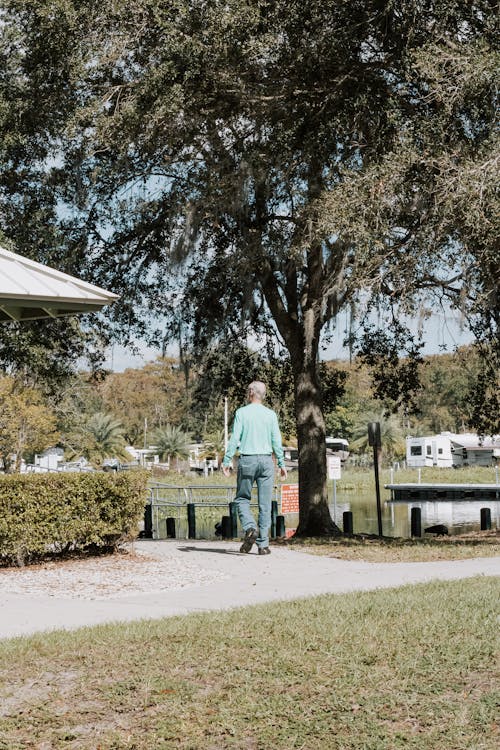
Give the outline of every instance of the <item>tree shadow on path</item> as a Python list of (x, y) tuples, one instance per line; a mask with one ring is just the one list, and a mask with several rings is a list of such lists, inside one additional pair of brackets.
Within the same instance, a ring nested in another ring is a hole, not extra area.
[(178, 546), (177, 549), (184, 552), (205, 552), (222, 554), (231, 555), (236, 555), (241, 556), (246, 553), (241, 553), (237, 550), (224, 549), (218, 548), (209, 548), (190, 546)]

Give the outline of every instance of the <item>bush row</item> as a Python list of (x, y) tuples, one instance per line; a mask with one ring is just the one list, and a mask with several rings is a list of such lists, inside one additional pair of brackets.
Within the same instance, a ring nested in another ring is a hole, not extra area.
[(116, 475), (104, 473), (8, 475), (0, 476), (0, 563), (5, 564), (21, 564), (48, 555), (56, 555), (70, 551), (81, 551), (93, 549), (113, 548), (126, 539), (136, 536), (139, 520), (143, 513), (147, 495), (147, 474), (142, 471), (132, 471)]

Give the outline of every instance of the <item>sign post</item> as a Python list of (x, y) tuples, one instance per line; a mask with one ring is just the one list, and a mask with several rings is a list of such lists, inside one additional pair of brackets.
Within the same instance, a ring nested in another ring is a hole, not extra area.
[(380, 422), (372, 422), (368, 424), (368, 435), (369, 445), (373, 447), (373, 453), (374, 467), (377, 511), (378, 531), (379, 538), (383, 536), (381, 502), (380, 493), (379, 470), (379, 460), (381, 449), (381, 437)]
[(333, 495), (334, 517), (334, 522), (336, 522), (337, 502), (336, 481), (341, 478), (341, 461), (340, 457), (336, 456), (327, 456), (328, 478), (333, 480)]
[[(299, 484), (281, 484), (281, 513), (283, 516), (287, 514), (299, 514)], [(286, 528), (286, 537), (292, 536), (296, 529), (294, 528)]]

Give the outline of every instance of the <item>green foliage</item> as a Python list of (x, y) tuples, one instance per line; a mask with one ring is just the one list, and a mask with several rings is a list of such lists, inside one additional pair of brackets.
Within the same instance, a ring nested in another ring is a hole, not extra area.
[(354, 425), (352, 412), (344, 405), (339, 404), (333, 410), (325, 412), (325, 423), (327, 434), (328, 436), (350, 439)]
[(51, 446), (58, 440), (55, 415), (49, 406), (44, 403), (43, 395), (39, 390), (29, 387), (25, 387), (13, 378), (8, 376), (0, 377), (0, 460), (5, 471), (13, 469), (19, 470), (22, 460), (33, 456), (33, 454)]
[(386, 460), (390, 460), (404, 457), (406, 453), (406, 447), (402, 427), (399, 418), (395, 415), (386, 416), (383, 412), (373, 412), (371, 413), (365, 413), (359, 416), (353, 430), (353, 439), (350, 445), (350, 449), (354, 452), (368, 454), (370, 450), (368, 443), (368, 435), (367, 426), (369, 422), (380, 422), (382, 445), (382, 454)]
[[(497, 79), (496, 16), (492, 0), (318, 2), (314, 0), (222, 0), (161, 2), (157, 0), (82, 2), (4, 0), (0, 51), (6, 69), (0, 81), (0, 124), (5, 132), (0, 192), (5, 233), (41, 257), (48, 246), (124, 296), (110, 313), (122, 337), (146, 336), (155, 341), (177, 338), (181, 316), (191, 348), (204, 355), (208, 347), (261, 334), (287, 348), (295, 382), (297, 430), (302, 457), (301, 505), (303, 518), (317, 516), (314, 504), (327, 516), (326, 462), (313, 463), (325, 435), (317, 363), (324, 328), (345, 308), (366, 299), (397, 315), (443, 299), (469, 317), (496, 309), (498, 271), (496, 193), (499, 151), (495, 122)], [(415, 374), (404, 367), (385, 371), (391, 401), (401, 403), (399, 386)], [(56, 220), (57, 205), (64, 205), (72, 219)]]
[(158, 450), (160, 457), (170, 459), (175, 458), (176, 460), (188, 458), (189, 454), (190, 435), (180, 428), (172, 425), (166, 425), (166, 427), (159, 429), (154, 436), (155, 444)]
[(72, 457), (78, 454), (82, 455), (96, 465), (100, 465), (105, 458), (119, 458), (126, 459), (130, 457), (125, 448), (124, 432), (121, 422), (111, 415), (100, 412), (96, 412), (81, 426), (81, 432), (73, 436), (74, 441), (71, 446), (70, 453)]
[(97, 389), (102, 401), (104, 411), (111, 413), (121, 421), (127, 441), (132, 445), (144, 436), (144, 420), (147, 419), (148, 432), (168, 423), (179, 424), (186, 415), (187, 401), (183, 377), (178, 362), (171, 358), (161, 357), (139, 369), (128, 368), (123, 373), (109, 373), (98, 385)]
[(25, 475), (0, 476), (0, 560), (5, 563), (22, 563), (51, 554), (59, 554), (67, 551), (114, 547), (121, 542), (136, 535), (139, 521), (145, 505), (147, 475), (140, 471), (131, 471), (113, 476), (103, 473), (64, 474), (60, 473)]
[(380, 331), (374, 326), (365, 325), (359, 342), (358, 361), (369, 366), (371, 372), (374, 396), (385, 404), (390, 411), (396, 411), (403, 406), (406, 412), (414, 411), (421, 385), (419, 376), (423, 359), (421, 352), (423, 341), (414, 342), (409, 330), (397, 320), (392, 319), (390, 330)]
[(225, 436), (223, 430), (219, 430), (205, 435), (204, 439), (206, 451), (206, 458), (214, 458), (218, 459), (224, 455), (225, 445)]

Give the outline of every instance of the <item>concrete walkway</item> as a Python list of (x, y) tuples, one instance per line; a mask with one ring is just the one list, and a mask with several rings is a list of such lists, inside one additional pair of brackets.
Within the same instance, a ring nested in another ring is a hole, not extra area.
[[(0, 639), (54, 629), (81, 627), (116, 621), (122, 622), (150, 618), (156, 618), (209, 610), (220, 610), (278, 600), (297, 598), (320, 594), (370, 590), (439, 579), (448, 580), (484, 575), (500, 575), (500, 557), (421, 563), (369, 563), (316, 556), (290, 549), (274, 547), (270, 556), (240, 555), (238, 543), (178, 541), (168, 542), (137, 542), (134, 546), (138, 553), (175, 569), (177, 577), (184, 564), (190, 572), (189, 584), (184, 587), (181, 581), (168, 588), (168, 571), (165, 575), (167, 588), (156, 585), (156, 590), (138, 591), (132, 580), (129, 588), (96, 598), (52, 590), (46, 593), (37, 586), (31, 592), (24, 586), (17, 591), (14, 584), (16, 571), (0, 572)], [(199, 581), (193, 581), (193, 572), (197, 569), (204, 572)], [(2, 580), (10, 582), (2, 592)]]

